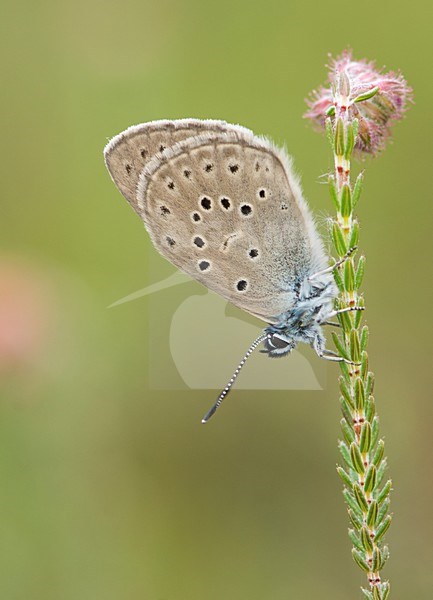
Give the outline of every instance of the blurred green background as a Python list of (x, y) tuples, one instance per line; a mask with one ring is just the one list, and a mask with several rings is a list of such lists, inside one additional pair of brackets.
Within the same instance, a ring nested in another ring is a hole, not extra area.
[[(342, 599), (359, 598), (364, 576), (352, 562), (340, 482), (335, 472), (339, 418), (336, 365), (328, 365), (325, 391), (237, 391), (215, 420), (204, 428), (198, 422), (215, 398), (215, 390), (151, 390), (148, 383), (148, 327), (160, 318), (149, 297), (108, 310), (107, 306), (123, 296), (170, 275), (175, 269), (156, 254), (142, 225), (110, 181), (101, 154), (106, 140), (131, 124), (162, 118), (220, 118), (240, 123), (287, 145), (302, 176), (305, 194), (314, 210), (324, 217), (331, 208), (326, 188), (318, 183), (331, 164), (328, 144), (301, 119), (306, 94), (325, 79), (326, 56), (351, 45), (356, 56), (373, 58), (390, 68), (401, 68), (415, 92), (415, 104), (394, 131), (394, 141), (379, 158), (365, 161), (366, 183), (360, 207), (361, 245), (368, 261), (365, 289), (371, 333), (370, 360), (377, 377), (376, 396), (394, 484), (393, 507), (395, 519), (388, 538), (392, 556), (385, 571), (393, 586), (393, 599), (432, 598), (432, 546), (431, 399), (432, 395), (431, 240), (431, 153), (433, 96), (427, 58), (431, 56), (431, 3), (426, 0), (399, 5), (390, 1), (337, 5), (296, 1), (241, 2), (159, 1), (19, 1), (3, 5), (1, 48), (3, 70), (1, 102), (3, 179), (0, 229), (1, 392), (0, 419), (0, 597), (9, 600), (228, 600)], [(178, 291), (166, 290), (151, 298), (170, 307)], [(202, 288), (187, 283), (183, 293), (202, 293)], [(165, 341), (152, 351), (168, 357)], [(215, 364), (223, 386), (229, 373)], [(317, 361), (308, 347), (301, 352)]]

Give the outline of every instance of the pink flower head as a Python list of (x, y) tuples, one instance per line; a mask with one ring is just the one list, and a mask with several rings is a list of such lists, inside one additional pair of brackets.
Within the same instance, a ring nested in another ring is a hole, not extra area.
[(391, 126), (394, 121), (401, 119), (407, 107), (407, 103), (412, 100), (412, 90), (401, 74), (392, 72), (382, 73), (377, 69), (374, 62), (363, 59), (359, 61), (353, 60), (351, 51), (346, 50), (337, 59), (332, 59), (329, 69), (329, 85), (321, 87), (313, 92), (307, 102), (309, 109), (304, 116), (320, 127), (324, 128), (327, 115), (335, 110), (337, 115), (341, 117), (346, 110), (348, 117), (359, 119), (359, 128), (355, 148), (362, 152), (374, 154), (383, 148), (391, 132)]

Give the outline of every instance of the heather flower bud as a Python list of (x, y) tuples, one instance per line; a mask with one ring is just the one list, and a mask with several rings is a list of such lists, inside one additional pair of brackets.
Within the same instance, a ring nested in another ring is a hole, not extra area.
[(344, 51), (342, 55), (332, 60), (329, 69), (329, 84), (313, 91), (307, 102), (309, 109), (304, 116), (321, 128), (324, 127), (326, 116), (334, 114), (336, 119), (340, 118), (347, 112), (351, 120), (357, 118), (359, 122), (359, 128), (355, 143), (355, 150), (366, 153), (375, 154), (382, 149), (390, 135), (393, 122), (401, 119), (407, 107), (408, 102), (412, 101), (412, 90), (402, 75), (394, 72), (383, 73), (376, 67), (374, 62), (363, 59), (358, 61), (353, 59), (351, 51)]

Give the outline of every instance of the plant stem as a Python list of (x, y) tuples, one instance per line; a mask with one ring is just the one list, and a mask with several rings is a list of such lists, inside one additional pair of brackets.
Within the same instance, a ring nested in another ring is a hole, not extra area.
[[(339, 313), (340, 335), (332, 334), (339, 355), (358, 364), (352, 365), (342, 362), (339, 381), (341, 393), (340, 401), (343, 417), (341, 424), (343, 439), (338, 444), (345, 466), (338, 466), (338, 472), (344, 483), (344, 493), (351, 525), (349, 535), (353, 545), (352, 553), (355, 561), (367, 574), (369, 589), (362, 590), (365, 597), (371, 600), (386, 600), (390, 591), (389, 581), (382, 581), (380, 573), (388, 557), (388, 548), (383, 545), (383, 537), (391, 521), (391, 517), (388, 513), (391, 481), (382, 484), (386, 463), (383, 440), (379, 438), (379, 423), (373, 395), (374, 375), (369, 371), (367, 350), (368, 328), (362, 324), (362, 311)], [(350, 80), (342, 70), (338, 75), (334, 91), (334, 105), (327, 120), (327, 131), (334, 155), (334, 173), (329, 176), (330, 192), (337, 210), (335, 218), (332, 222), (332, 238), (336, 253), (340, 259), (353, 247), (358, 246), (359, 226), (354, 210), (361, 191), (363, 174), (359, 175), (353, 185), (351, 179), (351, 157), (358, 133), (358, 121), (348, 109), (350, 94)], [(365, 259), (362, 255), (357, 261), (353, 252), (333, 274), (340, 293), (336, 303), (337, 310), (348, 307), (364, 307), (364, 300), (360, 288), (364, 274)]]

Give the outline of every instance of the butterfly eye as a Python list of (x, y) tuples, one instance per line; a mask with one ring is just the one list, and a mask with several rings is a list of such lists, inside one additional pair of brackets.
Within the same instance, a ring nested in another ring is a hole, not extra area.
[(288, 354), (292, 351), (295, 346), (295, 344), (293, 340), (283, 337), (282, 334), (273, 333), (269, 333), (265, 341), (265, 351), (269, 353), (267, 354), (272, 357), (280, 357), (284, 356)]
[(292, 342), (289, 342), (285, 340), (279, 336), (275, 334), (273, 334), (270, 339), (270, 343), (276, 348), (283, 349), (281, 348), (286, 348)]

